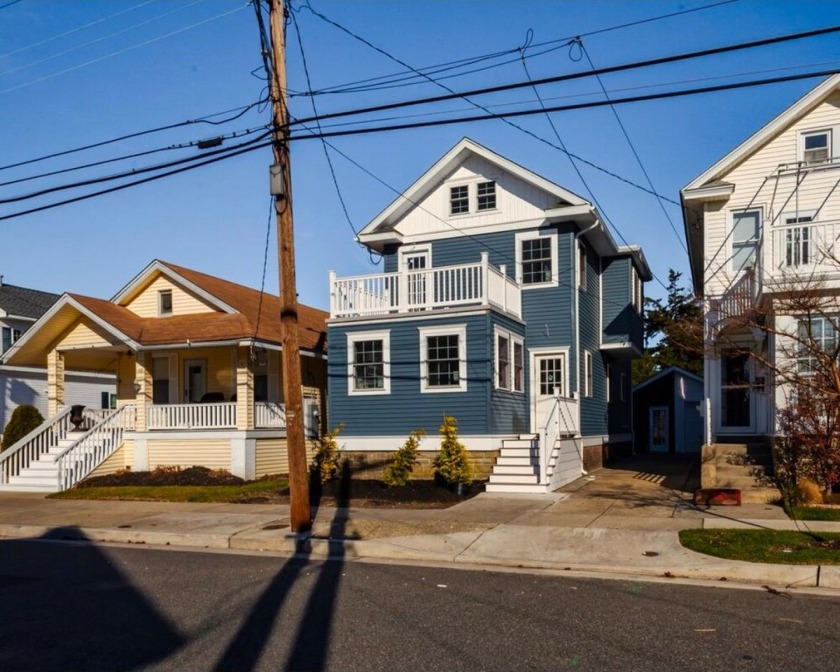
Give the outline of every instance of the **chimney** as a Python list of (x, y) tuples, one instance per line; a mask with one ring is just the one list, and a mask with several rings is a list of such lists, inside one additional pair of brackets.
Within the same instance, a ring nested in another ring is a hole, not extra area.
[(3, 285), (3, 281), (4, 275), (0, 274), (0, 287), (4, 286)]

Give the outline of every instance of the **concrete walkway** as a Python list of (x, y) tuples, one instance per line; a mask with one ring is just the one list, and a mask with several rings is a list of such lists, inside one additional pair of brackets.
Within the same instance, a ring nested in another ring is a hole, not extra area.
[[(723, 560), (688, 551), (679, 544), (678, 530), (692, 527), (796, 529), (779, 507), (762, 505), (700, 509), (689, 503), (691, 483), (683, 479), (688, 473), (686, 465), (650, 465), (638, 460), (599, 471), (551, 495), (512, 495), (484, 493), (446, 510), (347, 508), (318, 508), (312, 535), (302, 539), (290, 534), (288, 505), (192, 504), (50, 500), (40, 495), (0, 494), (0, 538), (85, 539), (89, 541), (307, 554), (321, 558), (340, 554), (344, 559), (363, 558), (535, 568), (621, 575), (755, 582), (781, 587), (818, 587), (840, 589), (840, 567), (773, 565)], [(808, 523), (811, 530), (840, 532), (840, 522)]]

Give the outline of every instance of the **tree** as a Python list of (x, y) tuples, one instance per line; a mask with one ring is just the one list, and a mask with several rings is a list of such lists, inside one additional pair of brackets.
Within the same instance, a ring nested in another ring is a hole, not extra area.
[(681, 286), (681, 273), (670, 268), (668, 275), (667, 297), (663, 300), (647, 298), (644, 325), (646, 350), (643, 357), (632, 361), (632, 382), (635, 386), (668, 367), (676, 366), (698, 375), (703, 375), (704, 334), (703, 329), (703, 311), (701, 303), (688, 288)]

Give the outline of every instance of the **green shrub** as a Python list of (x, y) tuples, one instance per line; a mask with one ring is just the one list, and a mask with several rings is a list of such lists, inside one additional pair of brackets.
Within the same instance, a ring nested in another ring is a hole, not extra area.
[(321, 435), (317, 440), (317, 448), (311, 465), (310, 466), (310, 471), (321, 483), (325, 483), (334, 478), (338, 470), (338, 459), (339, 447), (336, 438), (345, 425), (341, 423), (328, 432), (326, 435)]
[(439, 429), (442, 439), (440, 450), (435, 460), (435, 472), (446, 484), (451, 485), (459, 483), (470, 484), (473, 479), (473, 471), (466, 448), (458, 439), (457, 420), (453, 417), (447, 415)]
[(36, 407), (31, 405), (26, 404), (17, 407), (14, 411), (9, 422), (5, 428), (0, 446), (0, 451), (5, 450), (14, 444), (39, 426), (44, 422), (44, 418)]
[(393, 455), (393, 461), (385, 470), (383, 477), (383, 481), (390, 486), (403, 486), (407, 484), (414, 466), (417, 462), (417, 453), (419, 448), (420, 440), (427, 434), (423, 428), (412, 430), (404, 443)]

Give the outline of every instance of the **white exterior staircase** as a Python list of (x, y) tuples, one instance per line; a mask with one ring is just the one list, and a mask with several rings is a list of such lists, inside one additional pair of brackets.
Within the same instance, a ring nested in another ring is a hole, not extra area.
[(486, 491), (491, 492), (524, 493), (547, 493), (547, 484), (540, 484), (540, 456), (539, 437), (535, 435), (521, 435), (514, 439), (503, 439), (502, 447), (486, 487)]

